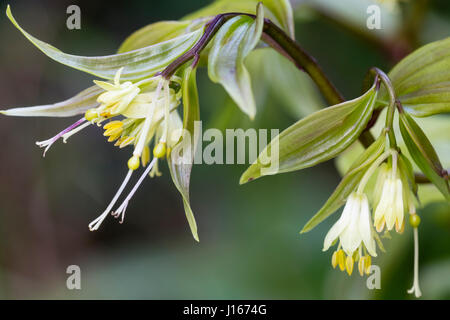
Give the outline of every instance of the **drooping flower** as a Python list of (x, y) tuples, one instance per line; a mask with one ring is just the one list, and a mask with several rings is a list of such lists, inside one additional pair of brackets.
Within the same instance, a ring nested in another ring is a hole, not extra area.
[[(167, 147), (173, 147), (173, 143), (178, 142), (177, 138), (170, 139), (171, 145), (167, 146), (167, 138), (177, 131), (182, 128), (182, 123), (176, 109), (180, 102), (181, 97), (175, 90), (170, 88), (169, 82), (158, 76), (135, 83), (130, 82), (120, 83), (120, 76), (121, 70), (118, 70), (113, 84), (106, 82), (94, 81), (106, 91), (96, 99), (100, 104), (99, 108), (87, 110), (85, 117), (89, 122), (98, 124), (108, 119), (120, 116), (126, 118), (121, 120), (113, 120), (104, 125), (104, 136), (108, 137), (108, 142), (115, 142), (116, 146), (122, 148), (128, 145), (134, 145), (133, 155), (128, 162), (128, 173), (116, 194), (103, 213), (88, 225), (91, 231), (98, 229), (106, 217), (111, 213), (116, 217), (120, 217), (122, 222), (129, 202), (146, 176), (150, 174), (153, 176), (158, 175), (158, 160), (166, 155)], [(112, 211), (113, 207), (129, 182), (134, 171), (139, 168), (140, 164), (147, 167), (135, 186), (122, 204), (116, 211)], [(154, 139), (153, 160), (150, 162), (150, 150), (149, 146)]]
[(363, 261), (363, 272), (369, 269), (371, 259), (370, 256), (377, 257), (376, 246), (371, 223), (369, 203), (366, 195), (354, 192), (348, 198), (342, 214), (338, 221), (334, 224), (325, 237), (323, 251), (328, 250), (336, 240), (339, 240), (338, 249), (333, 253), (332, 262), (333, 267), (339, 266), (342, 271), (347, 270), (348, 274), (351, 275), (355, 261)]
[(380, 169), (376, 189), (376, 207), (374, 217), (374, 225), (377, 231), (378, 232), (382, 232), (385, 226), (388, 231), (392, 230), (395, 227), (396, 232), (402, 232), (404, 228), (404, 209), (403, 184), (399, 176), (397, 169), (390, 168), (387, 164), (383, 164)]

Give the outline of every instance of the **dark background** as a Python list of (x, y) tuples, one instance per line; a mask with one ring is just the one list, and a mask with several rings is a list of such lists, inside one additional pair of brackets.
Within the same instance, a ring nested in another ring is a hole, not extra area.
[[(129, 206), (125, 223), (121, 225), (111, 218), (107, 219), (99, 231), (91, 233), (86, 225), (104, 210), (124, 176), (129, 150), (118, 150), (107, 143), (99, 130), (91, 128), (69, 139), (68, 144), (56, 143), (44, 158), (34, 141), (47, 139), (75, 120), (69, 119), (0, 117), (0, 298), (51, 298), (74, 299), (82, 298), (215, 299), (262, 299), (411, 298), (405, 293), (412, 283), (412, 236), (410, 230), (386, 243), (388, 252), (375, 261), (382, 269), (382, 290), (367, 291), (364, 279), (356, 273), (351, 277), (332, 269), (330, 264), (331, 252), (321, 252), (324, 235), (336, 218), (329, 219), (312, 232), (299, 236), (298, 231), (325, 201), (340, 179), (332, 161), (311, 169), (265, 178), (243, 186), (238, 185), (240, 174), (246, 169), (244, 165), (200, 165), (194, 167), (191, 187), (192, 203), (199, 226), (200, 244), (192, 239), (185, 217), (181, 200), (164, 165), (164, 177), (146, 181)], [(296, 33), (301, 45), (315, 56), (346, 96), (355, 98), (360, 92), (362, 79), (369, 68), (375, 65), (388, 71), (395, 61), (418, 45), (450, 35), (450, 3), (446, 1), (407, 1), (404, 7), (405, 17), (399, 16), (400, 27), (381, 37), (374, 37), (360, 26), (327, 11), (326, 0), (319, 6), (296, 6)], [(16, 19), (31, 34), (67, 52), (82, 55), (102, 55), (114, 53), (128, 34), (147, 24), (161, 20), (175, 20), (211, 2), (204, 1), (167, 0), (163, 1), (29, 1), (9, 1)], [(6, 2), (2, 1), (0, 7), (0, 108), (43, 104), (63, 100), (91, 85), (93, 77), (51, 61), (29, 43), (5, 17)], [(421, 249), (421, 280), (424, 298), (450, 298), (450, 218), (448, 206), (435, 204), (422, 210)], [(233, 105), (221, 87), (211, 83), (204, 68), (199, 75), (199, 87), (204, 128), (285, 128), (296, 120), (270, 96), (260, 103), (256, 122), (251, 122)], [(81, 266), (82, 291), (66, 289), (66, 267), (73, 264)], [(68, 30), (66, 8), (72, 4), (81, 6), (82, 30)], [(417, 2), (428, 4), (418, 15), (410, 14)]]

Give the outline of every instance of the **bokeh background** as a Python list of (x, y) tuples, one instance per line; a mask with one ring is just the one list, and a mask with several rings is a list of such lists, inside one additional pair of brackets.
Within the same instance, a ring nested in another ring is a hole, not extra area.
[[(321, 252), (323, 238), (337, 216), (333, 216), (310, 233), (299, 235), (299, 230), (320, 207), (341, 179), (332, 161), (310, 169), (261, 179), (240, 187), (237, 182), (246, 165), (198, 165), (194, 167), (191, 186), (192, 203), (199, 226), (200, 244), (192, 239), (185, 217), (181, 200), (164, 165), (162, 178), (146, 180), (128, 208), (125, 223), (121, 225), (110, 217), (96, 233), (89, 232), (87, 224), (102, 212), (123, 179), (130, 150), (118, 150), (106, 142), (99, 129), (91, 128), (70, 139), (67, 144), (56, 143), (43, 160), (42, 151), (33, 142), (48, 139), (75, 119), (25, 118), (0, 117), (0, 298), (15, 299), (92, 299), (393, 299), (413, 298), (405, 293), (412, 283), (412, 235), (409, 229), (385, 243), (388, 252), (375, 259), (382, 269), (381, 290), (367, 290), (365, 279), (356, 274), (351, 277), (332, 269), (330, 263), (331, 252)], [(368, 0), (293, 1), (296, 20), (296, 36), (304, 48), (314, 55), (347, 97), (360, 95), (364, 75), (372, 65), (387, 70), (403, 56), (420, 45), (450, 35), (450, 1), (403, 0), (398, 8), (383, 5), (382, 30), (370, 32), (365, 26), (367, 5), (373, 2)], [(206, 1), (165, 0), (93, 1), (10, 1), (14, 15), (24, 28), (37, 37), (67, 52), (83, 55), (102, 55), (114, 53), (126, 36), (142, 26), (160, 20), (176, 20), (210, 3)], [(286, 68), (286, 62), (277, 58), (278, 63), (260, 65), (257, 50), (248, 60), (258, 101), (258, 117), (251, 123), (229, 99), (221, 87), (209, 82), (205, 68), (198, 73), (203, 128), (285, 128), (299, 118), (325, 104), (305, 75), (293, 73), (283, 79), (273, 68)], [(28, 42), (9, 22), (4, 14), (7, 2), (2, 0), (0, 4), (0, 108), (37, 105), (64, 100), (92, 84), (92, 77), (51, 61)], [(423, 221), (420, 231), (421, 283), (425, 299), (450, 299), (450, 210), (448, 205), (436, 203), (419, 210)], [(66, 268), (70, 265), (81, 266), (82, 290), (66, 289)], [(75, 3), (81, 7), (81, 30), (67, 30), (66, 7)]]

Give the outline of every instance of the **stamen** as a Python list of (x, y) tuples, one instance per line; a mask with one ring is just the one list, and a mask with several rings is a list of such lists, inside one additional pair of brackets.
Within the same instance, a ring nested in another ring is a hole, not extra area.
[(414, 293), (416, 298), (418, 298), (422, 295), (419, 284), (419, 247), (418, 230), (418, 226), (420, 223), (420, 218), (416, 215), (412, 215), (410, 221), (414, 228), (413, 227), (414, 241), (414, 276), (412, 288), (407, 291), (410, 295)]
[(127, 207), (129, 202), (136, 192), (139, 187), (142, 183), (146, 176), (147, 176), (157, 160), (157, 158), (154, 158), (147, 167), (143, 174), (141, 176), (136, 184), (130, 192), (123, 202), (116, 211), (115, 211), (111, 214), (116, 218), (122, 216), (121, 219), (120, 223), (122, 223), (124, 219), (125, 213)]
[(87, 122), (85, 123), (73, 130), (67, 133), (62, 136), (63, 140), (63, 143), (67, 143), (68, 138), (69, 138), (73, 135), (81, 131), (85, 128), (91, 125), (93, 123), (89, 122)]
[(115, 204), (131, 178), (133, 171), (134, 170), (129, 170), (126, 176), (119, 189), (115, 195), (111, 202), (103, 213), (97, 218), (89, 224), (89, 227), (90, 231), (94, 231), (98, 229), (102, 223), (103, 221), (108, 215), (111, 211), (112, 208)]
[(161, 139), (160, 138), (160, 143), (164, 143), (168, 140), (167, 139), (169, 128), (170, 106), (169, 86), (169, 85), (168, 81), (165, 81), (164, 85), (164, 89), (165, 115), (165, 125), (163, 135)]
[(79, 126), (81, 124), (87, 120), (84, 117), (79, 120), (53, 137), (47, 140), (35, 143), (41, 148), (46, 147), (45, 151), (44, 149), (43, 157), (45, 157), (46, 153), (50, 148), (58, 139), (62, 137), (67, 133), (68, 133)]
[(157, 100), (158, 100), (161, 93), (162, 88), (165, 81), (160, 81), (157, 88), (155, 97), (153, 101), (153, 107), (149, 108), (143, 127), (142, 132), (133, 154), (140, 157), (141, 155), (147, 139), (148, 133), (149, 130), (151, 125), (154, 112), (156, 110), (157, 104)]

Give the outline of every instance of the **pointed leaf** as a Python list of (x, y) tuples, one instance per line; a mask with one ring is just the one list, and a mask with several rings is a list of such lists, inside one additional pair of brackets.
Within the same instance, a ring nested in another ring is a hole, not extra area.
[[(377, 92), (375, 85), (360, 97), (319, 111), (299, 121), (285, 130), (269, 144), (254, 163), (241, 176), (240, 184), (245, 183), (265, 175), (269, 175), (303, 169), (313, 166), (337, 156), (355, 141), (366, 127), (373, 111), (378, 91)], [(268, 162), (267, 157), (275, 159)], [(272, 149), (276, 151), (272, 157)], [(275, 156), (278, 150), (278, 157)]]
[(366, 171), (375, 160), (381, 156), (385, 149), (386, 143), (385, 135), (382, 135), (367, 149), (362, 153), (360, 157), (356, 160), (347, 173), (343, 178), (333, 193), (324, 205), (306, 224), (300, 233), (305, 233), (311, 230), (328, 217), (338, 210), (341, 206), (345, 204), (347, 197), (355, 190)]
[(53, 104), (29, 107), (16, 108), (0, 111), (1, 114), (12, 116), (35, 117), (70, 117), (75, 115), (82, 114), (87, 110), (98, 106), (97, 97), (103, 90), (97, 86), (93, 86), (86, 89), (75, 96), (67, 100)]
[(450, 200), (450, 190), (448, 181), (443, 178), (444, 170), (434, 148), (422, 130), (409, 115), (404, 112), (399, 115), (399, 125), (402, 136), (410, 154), (416, 164), (429, 180), (437, 187), (447, 200)]
[(218, 83), (222, 84), (229, 94), (240, 108), (244, 112), (251, 118), (255, 118), (256, 108), (251, 86), (251, 81), (250, 76), (244, 64), (244, 60), (257, 44), (261, 36), (264, 19), (261, 6), (256, 21), (249, 17), (243, 16), (238, 16), (229, 20), (219, 31), (215, 37), (208, 58), (208, 73), (211, 80)]
[[(190, 179), (195, 148), (194, 126), (194, 122), (200, 120), (199, 101), (196, 80), (196, 70), (190, 67), (185, 70), (182, 86), (183, 94), (183, 108), (184, 112), (183, 121), (183, 128), (189, 133), (190, 141), (181, 141), (175, 146), (173, 151), (168, 155), (168, 163), (173, 182), (182, 196), (186, 216), (192, 233), (195, 240), (199, 241), (196, 221), (190, 205), (189, 193)], [(180, 155), (189, 158), (184, 160), (178, 157)], [(188, 151), (190, 155), (182, 154), (182, 151)]]
[(186, 20), (195, 20), (195, 19), (213, 16), (224, 13), (233, 12), (239, 12), (243, 13), (254, 14), (258, 3), (262, 3), (264, 8), (264, 16), (266, 17), (276, 24), (289, 34), (294, 39), (294, 26), (293, 11), (291, 6), (289, 0), (217, 0), (210, 5), (183, 18)]
[(47, 56), (60, 63), (68, 66), (97, 76), (106, 79), (113, 80), (116, 73), (119, 68), (124, 67), (120, 80), (136, 80), (152, 76), (157, 72), (162, 70), (170, 63), (193, 47), (203, 32), (201, 29), (175, 38), (167, 41), (143, 48), (124, 53), (112, 55), (95, 57), (78, 56), (65, 53), (54, 47), (32, 36), (22, 29), (11, 14), (9, 5), (7, 11), (7, 16), (11, 21), (24, 35), (30, 41)]
[(419, 117), (424, 117), (439, 113), (446, 113), (450, 112), (450, 37), (446, 39), (434, 42), (424, 46), (415, 51), (399, 62), (392, 70), (389, 75), (395, 90), (398, 98), (402, 103), (405, 109), (413, 115)]
[(123, 42), (118, 51), (118, 53), (122, 53), (131, 51), (153, 45), (169, 40), (173, 39), (182, 35), (186, 32), (186, 28), (190, 25), (191, 21), (162, 21), (160, 22), (152, 23), (138, 30), (133, 33)]

